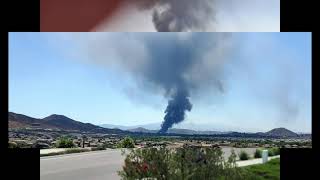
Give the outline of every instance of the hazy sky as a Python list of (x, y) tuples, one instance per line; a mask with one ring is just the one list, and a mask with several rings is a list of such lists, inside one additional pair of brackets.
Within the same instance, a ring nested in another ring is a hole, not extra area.
[[(134, 125), (161, 122), (164, 116), (164, 111), (167, 105), (167, 100), (162, 94), (142, 91), (135, 81), (128, 73), (119, 71), (103, 62), (105, 58), (115, 63), (128, 59), (143, 60), (143, 42), (127, 40), (153, 35), (155, 39), (168, 38), (166, 33), (41, 33), (9, 33), (9, 111), (23, 114), (38, 118), (42, 118), (52, 114), (62, 114), (79, 121), (100, 124)], [(228, 59), (224, 78), (225, 82), (225, 93), (203, 93), (199, 96), (190, 97), (193, 106), (182, 125), (188, 123), (205, 125), (206, 129), (218, 129), (254, 131), (265, 131), (277, 127), (283, 127), (300, 132), (311, 132), (311, 33), (232, 33), (232, 52)], [(170, 33), (172, 37), (177, 36), (187, 39), (189, 34)], [(99, 55), (92, 56), (89, 52), (99, 52)], [(215, 33), (206, 33), (208, 37)]]
[[(215, 10), (215, 18), (209, 16), (203, 19), (204, 23), (209, 25), (207, 31), (226, 32), (280, 32), (280, 0), (215, 0), (214, 6)], [(97, 31), (130, 32), (155, 32), (156, 30), (152, 22), (152, 9), (144, 10), (139, 10), (132, 4), (125, 6), (115, 13), (109, 22), (102, 23), (97, 27)]]

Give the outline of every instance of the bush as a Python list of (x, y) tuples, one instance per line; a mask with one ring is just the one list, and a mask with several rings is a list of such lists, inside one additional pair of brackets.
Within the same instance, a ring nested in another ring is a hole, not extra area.
[(83, 149), (77, 148), (73, 148), (71, 149), (67, 149), (65, 152), (65, 154), (74, 153), (87, 152), (91, 150), (87, 149)]
[(272, 148), (272, 150), (275, 156), (276, 155), (280, 155), (280, 148)]
[(9, 148), (32, 148), (32, 143), (27, 143), (27, 141), (25, 140), (16, 140), (13, 142), (9, 142), (8, 145)]
[(100, 145), (96, 147), (92, 147), (91, 150), (92, 151), (104, 150), (107, 149), (103, 146), (105, 145)]
[(249, 158), (249, 157), (248, 153), (242, 150), (239, 154), (239, 159), (242, 160), (248, 160)]
[(9, 148), (18, 148), (17, 143), (13, 142), (9, 142), (8, 145)]
[(104, 146), (106, 148), (111, 148), (112, 149), (117, 148), (116, 145), (108, 143), (105, 143)]
[(260, 149), (256, 149), (254, 156), (254, 158), (261, 158), (262, 156), (262, 150)]
[(269, 150), (268, 148), (268, 156), (275, 156), (274, 151), (274, 150), (270, 148)]
[(75, 147), (75, 145), (72, 140), (73, 139), (70, 139), (66, 137), (62, 137), (57, 141), (56, 146), (58, 148), (71, 148)]
[(117, 147), (120, 148), (134, 148), (134, 143), (133, 139), (129, 137), (125, 137), (118, 145)]
[(51, 152), (53, 153), (41, 154), (40, 153), (40, 157), (51, 156), (58, 155), (65, 154), (65, 152)]
[(228, 161), (231, 165), (235, 165), (236, 163), (236, 157), (237, 157), (235, 153), (234, 149), (231, 150), (231, 155), (229, 156)]
[(280, 149), (278, 148), (272, 148), (268, 149), (268, 154), (269, 156), (273, 156), (280, 155)]
[(179, 148), (175, 150), (169, 150), (163, 146), (159, 148), (154, 148), (132, 149), (130, 153), (126, 156), (124, 165), (122, 171), (117, 172), (124, 179), (142, 179), (146, 178), (159, 179), (221, 179), (247, 179), (240, 168), (237, 168), (235, 161), (236, 156), (234, 152), (226, 162), (223, 156), (221, 149), (215, 148), (207, 148), (187, 147)]

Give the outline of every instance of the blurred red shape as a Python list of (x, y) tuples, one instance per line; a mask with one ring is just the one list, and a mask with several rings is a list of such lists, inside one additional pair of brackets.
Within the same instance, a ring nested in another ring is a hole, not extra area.
[(108, 21), (108, 18), (111, 18), (112, 14), (119, 9), (123, 0), (41, 0), (40, 9), (40, 31), (59, 32), (87, 32), (93, 30), (100, 22), (104, 21)]

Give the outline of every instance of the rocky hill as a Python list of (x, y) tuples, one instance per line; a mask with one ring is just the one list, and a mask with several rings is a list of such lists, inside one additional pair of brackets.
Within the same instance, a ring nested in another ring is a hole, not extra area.
[(47, 128), (51, 129), (70, 130), (74, 130), (82, 132), (108, 133), (115, 133), (120, 134), (126, 132), (119, 129), (112, 129), (104, 128), (88, 123), (83, 123), (69, 118), (65, 116), (61, 115), (54, 114), (49, 116), (42, 119), (39, 119), (11, 112), (9, 112), (8, 115), (9, 124), (9, 128), (24, 128), (28, 127)]
[(265, 133), (267, 136), (282, 137), (298, 137), (299, 135), (285, 128), (277, 128), (273, 129)]

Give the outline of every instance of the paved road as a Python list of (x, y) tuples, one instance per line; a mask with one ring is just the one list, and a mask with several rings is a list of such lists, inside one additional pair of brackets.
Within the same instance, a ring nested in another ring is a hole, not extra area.
[(94, 180), (120, 179), (121, 178), (117, 175), (117, 171), (120, 170), (124, 161), (124, 156), (121, 155), (121, 151), (117, 150), (107, 150), (105, 151), (89, 152), (64, 155), (40, 158), (40, 179), (43, 180)]
[(250, 157), (253, 157), (254, 155), (254, 153), (257, 148), (237, 148), (229, 147), (221, 146), (223, 153), (224, 158), (227, 159), (231, 154), (232, 149), (234, 150), (237, 156), (237, 160), (239, 160), (238, 154), (243, 150), (243, 151), (247, 152)]
[[(257, 158), (259, 159), (253, 159), (242, 161), (238, 161), (236, 162), (238, 167), (247, 166), (257, 164), (262, 164), (262, 158)], [(276, 158), (280, 158), (280, 155), (277, 156), (269, 157), (268, 156), (268, 160), (270, 160)]]

